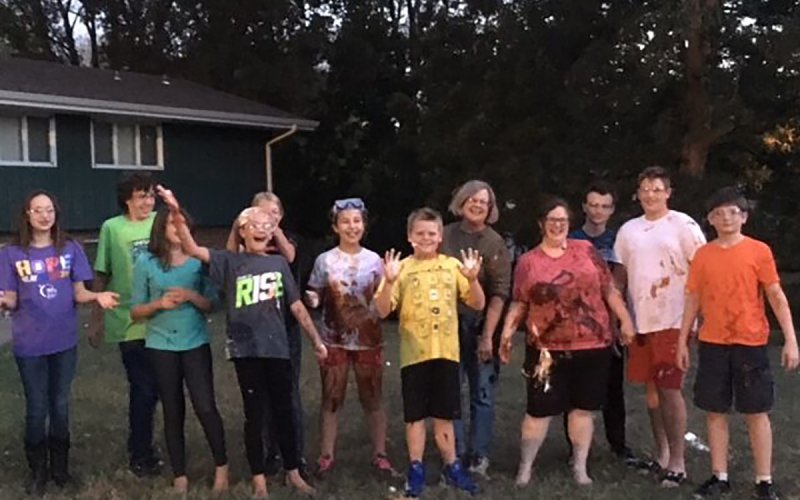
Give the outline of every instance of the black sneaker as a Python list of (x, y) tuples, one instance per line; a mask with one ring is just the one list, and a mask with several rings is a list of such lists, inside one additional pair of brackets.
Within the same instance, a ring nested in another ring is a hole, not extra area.
[(755, 500), (779, 500), (780, 498), (772, 482), (765, 481), (761, 481), (755, 484), (754, 492), (752, 498)]
[(139, 478), (160, 476), (163, 463), (159, 458), (154, 455), (143, 459), (131, 460), (129, 467), (130, 471)]
[(695, 499), (712, 498), (717, 498), (730, 493), (731, 489), (730, 482), (727, 480), (721, 480), (715, 475), (713, 475), (695, 490), (693, 495)]

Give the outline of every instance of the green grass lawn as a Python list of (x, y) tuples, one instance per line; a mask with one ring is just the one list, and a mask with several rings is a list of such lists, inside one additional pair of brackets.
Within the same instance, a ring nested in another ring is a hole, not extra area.
[[(502, 372), (499, 387), (491, 481), (482, 484), (482, 498), (635, 499), (668, 499), (689, 497), (693, 485), (703, 481), (708, 474), (708, 454), (691, 449), (687, 453), (690, 484), (678, 490), (660, 490), (652, 480), (625, 469), (611, 457), (603, 436), (602, 419), (598, 418), (595, 442), (590, 459), (590, 472), (596, 482), (589, 488), (575, 487), (566, 464), (566, 448), (560, 422), (555, 422), (538, 459), (531, 485), (522, 491), (512, 485), (518, 457), (518, 428), (525, 404), (524, 384), (519, 372), (523, 349), (518, 343), (513, 363)], [(146, 499), (175, 498), (167, 492), (171, 479), (166, 469), (162, 478), (141, 481), (128, 472), (125, 448), (126, 433), (127, 388), (117, 349), (110, 345), (95, 351), (82, 341), (78, 372), (73, 389), (72, 424), (72, 471), (82, 479), (82, 486), (56, 494), (52, 486), (47, 498), (110, 499)], [(402, 479), (390, 483), (373, 475), (369, 466), (371, 448), (352, 381), (340, 422), (335, 474), (316, 484), (325, 499), (377, 499), (389, 497), (389, 487), (402, 488)], [(0, 454), (0, 500), (25, 498), (21, 486), (27, 473), (22, 448), (23, 410), (24, 399), (12, 355), (7, 347), (0, 349)], [(785, 499), (800, 499), (800, 479), (795, 472), (800, 462), (800, 433), (795, 430), (800, 414), (800, 376), (775, 369), (779, 398), (772, 417), (775, 430), (775, 478)], [(225, 360), (222, 352), (223, 317), (214, 314), (211, 325), (214, 336), (217, 399), (225, 425), (232, 475), (231, 499), (249, 497), (249, 482), (242, 441), (242, 414), (240, 397), (232, 366)], [(406, 464), (399, 381), (398, 350), (394, 328), (388, 326), (384, 391), (389, 418), (389, 454), (398, 469), (405, 469)], [(209, 498), (213, 464), (204, 437), (190, 409), (187, 420), (188, 472), (192, 483), (189, 498)], [(307, 457), (313, 462), (318, 451), (319, 376), (309, 350), (305, 351), (302, 388), (306, 414)], [(735, 487), (733, 499), (750, 497), (751, 461), (746, 433), (740, 417), (732, 420), (731, 464), (729, 472)], [(640, 389), (628, 389), (628, 435), (630, 444), (640, 453), (649, 450), (649, 430)], [(437, 485), (439, 462), (431, 438), (427, 455), (429, 486), (422, 498), (454, 499), (464, 496)], [(690, 405), (689, 429), (701, 436), (705, 436), (703, 416)], [(270, 483), (271, 499), (293, 498), (297, 495), (275, 483)], [(773, 346), (773, 362), (777, 362), (779, 350)], [(157, 441), (164, 450), (160, 427)]]

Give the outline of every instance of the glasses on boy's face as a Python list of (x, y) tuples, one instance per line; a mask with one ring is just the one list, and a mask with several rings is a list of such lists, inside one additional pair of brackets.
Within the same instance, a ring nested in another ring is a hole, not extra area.
[(258, 223), (254, 222), (250, 222), (245, 225), (252, 230), (256, 230), (271, 231), (275, 228), (274, 224), (268, 222)]
[(33, 208), (28, 210), (28, 213), (32, 215), (46, 215), (50, 216), (55, 214), (55, 209), (53, 208), (48, 208), (36, 207), (38, 208)]
[(154, 191), (149, 191), (145, 192), (138, 192), (133, 195), (133, 198), (136, 200), (155, 199), (156, 195)]
[(742, 210), (736, 207), (729, 207), (725, 208), (717, 208), (711, 211), (711, 215), (715, 217), (722, 218), (726, 217), (733, 218), (737, 217), (743, 214)]

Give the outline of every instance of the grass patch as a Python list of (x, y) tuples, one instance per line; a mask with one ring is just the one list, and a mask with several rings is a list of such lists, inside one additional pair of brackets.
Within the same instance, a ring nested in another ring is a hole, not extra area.
[[(519, 424), (525, 405), (524, 383), (518, 372), (523, 352), (521, 344), (515, 350), (515, 360), (501, 372), (490, 482), (482, 483), (482, 498), (501, 499), (546, 498), (616, 500), (647, 498), (651, 500), (687, 497), (693, 485), (702, 482), (709, 473), (708, 454), (691, 449), (686, 453), (691, 484), (678, 491), (659, 490), (652, 479), (630, 472), (614, 460), (605, 441), (601, 417), (596, 420), (595, 441), (590, 459), (590, 473), (596, 482), (589, 488), (574, 487), (566, 462), (566, 447), (560, 421), (554, 421), (549, 436), (539, 456), (530, 487), (517, 491), (512, 485), (518, 457)], [(139, 480), (128, 472), (125, 445), (127, 434), (127, 387), (117, 348), (108, 345), (97, 351), (81, 342), (78, 372), (73, 389), (72, 412), (72, 471), (82, 479), (81, 487), (58, 492), (49, 484), (48, 499), (169, 499), (170, 474), (153, 480)], [(352, 380), (340, 420), (336, 472), (323, 482), (316, 482), (323, 499), (379, 499), (388, 497), (390, 485), (401, 490), (402, 480), (389, 483), (373, 475), (369, 465), (371, 448)], [(3, 465), (0, 469), (0, 499), (26, 498), (21, 486), (27, 474), (22, 445), (24, 401), (13, 357), (7, 346), (0, 351), (0, 401), (0, 451)], [(212, 316), (213, 345), (217, 396), (225, 427), (232, 474), (232, 489), (228, 498), (249, 498), (249, 480), (242, 440), (242, 417), (241, 400), (232, 366), (222, 355), (223, 319), (219, 314)], [(775, 477), (784, 498), (800, 500), (800, 481), (795, 472), (800, 459), (800, 435), (794, 430), (800, 411), (800, 400), (791, 396), (800, 390), (800, 376), (774, 369), (779, 395), (772, 417), (775, 431)], [(397, 341), (394, 326), (387, 326), (386, 369), (384, 390), (389, 420), (389, 454), (396, 467), (404, 470), (407, 464), (403, 430)], [(213, 463), (202, 432), (187, 402), (187, 445), (190, 498), (210, 498)], [(309, 350), (304, 353), (302, 388), (306, 414), (306, 455), (312, 463), (318, 451), (319, 375)], [(731, 424), (731, 463), (729, 472), (735, 487), (733, 498), (746, 498), (751, 494), (751, 455), (742, 418), (733, 418)], [(628, 441), (639, 452), (644, 454), (650, 445), (649, 429), (641, 389), (628, 387)], [(439, 462), (430, 433), (426, 458), (430, 485), (422, 498), (456, 499), (464, 496), (437, 485)], [(703, 415), (689, 404), (689, 430), (705, 437)], [(271, 482), (271, 499), (298, 498), (284, 487)], [(772, 347), (773, 367), (778, 365), (779, 347)], [(164, 451), (161, 427), (156, 440)], [(691, 373), (685, 392), (689, 396), (693, 377)]]

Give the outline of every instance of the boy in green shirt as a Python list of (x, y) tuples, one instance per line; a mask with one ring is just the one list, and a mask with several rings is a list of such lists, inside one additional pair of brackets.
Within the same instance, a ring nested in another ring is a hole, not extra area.
[(129, 385), (129, 428), (128, 447), (130, 470), (139, 477), (159, 475), (161, 463), (153, 450), (153, 427), (155, 408), (158, 401), (156, 381), (145, 348), (145, 323), (134, 323), (130, 316), (132, 286), (133, 264), (139, 253), (146, 251), (154, 218), (153, 208), (155, 204), (154, 181), (148, 174), (135, 173), (117, 185), (117, 201), (123, 213), (105, 221), (101, 227), (94, 269), (96, 273), (95, 291), (109, 290), (119, 294), (119, 306), (114, 310), (105, 312), (95, 309), (89, 331), (89, 343), (97, 348), (104, 337), (106, 342), (118, 344)]

